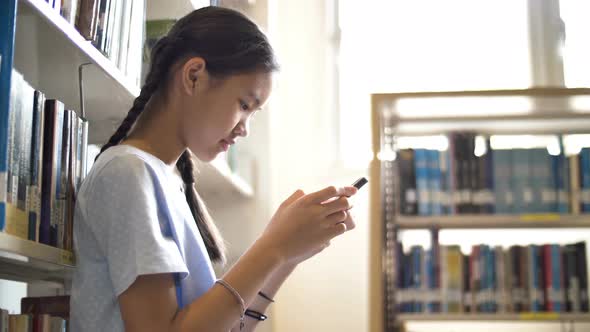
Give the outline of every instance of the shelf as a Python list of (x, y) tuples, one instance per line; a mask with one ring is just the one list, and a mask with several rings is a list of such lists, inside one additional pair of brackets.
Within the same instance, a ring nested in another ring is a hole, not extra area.
[(78, 69), (81, 64), (88, 63), (94, 64), (84, 68), (84, 88), (86, 103), (86, 114), (90, 122), (89, 141), (103, 143), (114, 131), (115, 127), (126, 114), (135, 97), (139, 94), (139, 87), (123, 74), (112, 62), (80, 35), (74, 26), (70, 24), (43, 0), (18, 0), (14, 66), (34, 87), (44, 92), (48, 98), (57, 98), (64, 102), (66, 107), (80, 112), (80, 105), (78, 79)]
[(222, 159), (217, 159), (209, 163), (197, 163), (199, 169), (196, 180), (197, 182), (196, 186), (198, 191), (209, 199), (213, 199), (218, 197), (227, 199), (229, 196), (246, 198), (254, 196), (254, 191), (251, 185), (246, 182), (243, 178), (232, 172), (227, 163)]
[(514, 228), (590, 228), (590, 215), (570, 215), (548, 214), (524, 214), (520, 215), (466, 215), (444, 216), (399, 216), (397, 219), (397, 225), (402, 229), (419, 229), (430, 228), (453, 229), (478, 229), (501, 228), (507, 229)]
[(541, 322), (554, 321), (558, 322), (563, 321), (590, 322), (590, 314), (586, 313), (534, 313), (519, 313), (497, 314), (485, 314), (481, 313), (473, 314), (439, 314), (435, 313), (429, 314), (405, 314), (395, 315), (396, 319), (406, 322), (411, 321), (518, 321)]
[(57, 281), (68, 279), (73, 269), (75, 263), (75, 259), (73, 253), (68, 251), (35, 242), (23, 239), (4, 233), (0, 232), (0, 278), (26, 282), (38, 280)]

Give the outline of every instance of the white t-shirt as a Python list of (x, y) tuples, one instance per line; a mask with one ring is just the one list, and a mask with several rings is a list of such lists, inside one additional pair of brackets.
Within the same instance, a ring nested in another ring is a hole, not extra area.
[(172, 273), (175, 277), (178, 304), (181, 308), (195, 300), (214, 285), (215, 275), (203, 241), (185, 198), (182, 182), (171, 167), (152, 155), (128, 145), (119, 145), (109, 149), (102, 154), (83, 183), (77, 196), (74, 226), (74, 245), (77, 263), (73, 278), (71, 297), (71, 330), (84, 332), (125, 331), (117, 298), (141, 275), (165, 273)]

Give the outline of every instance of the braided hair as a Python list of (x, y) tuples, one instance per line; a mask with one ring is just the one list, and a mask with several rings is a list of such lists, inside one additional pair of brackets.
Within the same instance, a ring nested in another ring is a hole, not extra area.
[[(182, 60), (195, 55), (204, 58), (210, 76), (222, 79), (233, 75), (260, 71), (271, 72), (278, 69), (273, 50), (266, 37), (253, 22), (239, 12), (230, 9), (218, 7), (206, 7), (194, 11), (177, 21), (166, 36), (157, 41), (151, 51), (150, 60), (150, 68), (140, 92), (122, 123), (101, 149), (101, 153), (124, 140), (152, 97), (166, 88), (173, 65)], [(215, 262), (225, 262), (225, 255), (223, 242), (217, 229), (209, 217), (194, 187), (194, 166), (190, 151), (186, 150), (182, 153), (176, 165), (186, 188), (185, 193), (187, 202), (206, 246), (210, 259)]]

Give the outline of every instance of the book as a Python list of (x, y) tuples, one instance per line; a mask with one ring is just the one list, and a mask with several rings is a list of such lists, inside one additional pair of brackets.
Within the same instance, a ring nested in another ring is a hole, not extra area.
[(580, 183), (581, 191), (580, 197), (581, 201), (581, 212), (590, 212), (590, 148), (583, 148), (580, 153), (580, 175), (581, 179)]
[(414, 150), (410, 149), (403, 150), (400, 150), (398, 154), (398, 163), (400, 178), (399, 176), (400, 186), (400, 213), (404, 215), (416, 215), (418, 211), (416, 187), (416, 179), (414, 163)]
[(418, 198), (417, 207), (418, 205), (418, 214), (424, 216), (431, 215), (431, 192), (429, 188), (429, 180), (428, 153), (426, 149), (414, 149), (414, 159), (416, 182), (416, 190)]
[(52, 235), (55, 229), (56, 217), (56, 202), (57, 185), (59, 181), (58, 174), (58, 165), (61, 159), (61, 147), (62, 129), (59, 123), (63, 123), (64, 106), (59, 100), (50, 99), (46, 100), (44, 112), (44, 130), (43, 153), (42, 176), (41, 199), (41, 219), (39, 233), (39, 242), (46, 244), (55, 245), (57, 238), (57, 234), (55, 234), (55, 241), (52, 241)]
[(85, 39), (90, 40), (94, 40), (96, 31), (95, 27), (96, 25), (96, 21), (98, 8), (98, 4), (101, 0), (80, 0), (78, 12), (77, 13), (75, 26), (78, 31)]
[(40, 190), (42, 183), (42, 173), (43, 137), (44, 111), (45, 97), (43, 93), (39, 91), (35, 91), (34, 95), (33, 114), (33, 126), (31, 144), (31, 155), (30, 159), (31, 179), (30, 193), (29, 214), (29, 239), (38, 242), (39, 240), (39, 228), (41, 219), (40, 208), (41, 195)]
[(581, 211), (581, 201), (580, 178), (579, 159), (579, 155), (573, 155), (568, 157), (569, 161), (569, 168), (570, 192), (570, 210), (572, 214), (579, 214)]
[(39, 315), (46, 314), (66, 320), (69, 320), (70, 304), (70, 296), (46, 296), (44, 297), (26, 297), (21, 299), (21, 313), (32, 315)]

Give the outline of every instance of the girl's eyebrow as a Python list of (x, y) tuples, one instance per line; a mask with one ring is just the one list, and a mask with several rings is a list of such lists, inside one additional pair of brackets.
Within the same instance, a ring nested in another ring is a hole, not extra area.
[(260, 108), (260, 100), (255, 93), (251, 91), (248, 95), (250, 97), (254, 99), (255, 103), (255, 105), (253, 106)]

